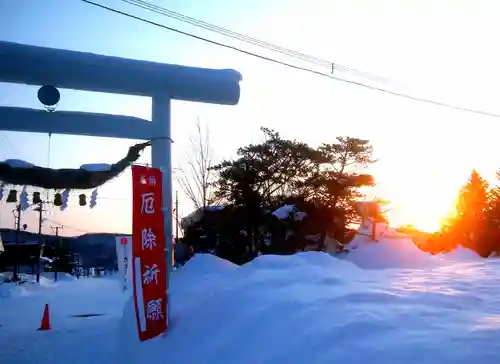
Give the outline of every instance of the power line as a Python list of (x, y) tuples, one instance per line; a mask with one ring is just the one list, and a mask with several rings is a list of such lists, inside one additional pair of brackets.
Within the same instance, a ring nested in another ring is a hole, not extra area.
[(55, 220), (50, 219), (46, 218), (45, 220), (51, 222), (60, 226), (64, 228), (65, 229), (67, 229), (82, 233), (87, 234), (119, 234), (119, 233), (99, 232), (93, 232), (79, 228), (74, 227), (66, 224), (63, 224)]
[(53, 223), (64, 227), (77, 232), (86, 233), (92, 233), (89, 231), (78, 228), (73, 227), (66, 224), (63, 224), (55, 220), (47, 218), (45, 218), (45, 220)]
[(491, 117), (500, 118), (500, 114), (493, 113), (480, 110), (476, 109), (467, 108), (429, 99), (416, 96), (413, 96), (409, 94), (401, 93), (378, 87), (365, 84), (360, 82), (354, 81), (332, 76), (332, 78), (338, 81), (352, 84), (358, 86), (381, 92), (392, 95), (406, 98), (411, 100), (423, 102), (452, 109)]
[(318, 75), (325, 76), (329, 76), (326, 74), (321, 72), (290, 64), (268, 57), (264, 56), (229, 45), (199, 36), (186, 32), (152, 21), (119, 10), (100, 4), (93, 2), (89, 0), (80, 0), (83, 2), (109, 11), (152, 25), (157, 26), (170, 31), (183, 35), (206, 42), (215, 45), (229, 49), (251, 56), (274, 63), (290, 67), (299, 70), (310, 72)]
[(282, 47), (265, 41), (250, 37), (246, 35), (232, 31), (204, 21), (178, 13), (156, 5), (140, 0), (120, 0), (126, 3), (175, 19), (213, 32), (224, 35), (228, 37), (246, 42), (274, 51), (294, 57), (331, 69), (335, 66), (333, 63), (329, 61)]
[(173, 28), (129, 13), (87, 0), (80, 0), (83, 2), (124, 16), (152, 25), (180, 34), (215, 45), (229, 49), (273, 63), (288, 67), (293, 69), (300, 70), (346, 83), (385, 93), (391, 95), (444, 107), (460, 111), (478, 114), (491, 117), (500, 118), (500, 114), (491, 113), (476, 109), (472, 109), (458, 106), (417, 96), (413, 96), (410, 94), (397, 92), (351, 80), (314, 70), (292, 64), (244, 50), (240, 48), (212, 40)]
[(8, 136), (6, 131), (3, 131), (2, 133), (4, 138), (6, 141), (8, 145), (16, 157), (18, 154), (16, 150), (13, 146)]
[(121, 0), (121, 1), (152, 12), (199, 27), (230, 38), (239, 40), (287, 56), (299, 59), (303, 61), (309, 62), (327, 69), (330, 74), (336, 71), (351, 73), (354, 75), (382, 82), (389, 82), (388, 79), (326, 60), (283, 47), (266, 41), (248, 36), (207, 22), (149, 3), (142, 0)]

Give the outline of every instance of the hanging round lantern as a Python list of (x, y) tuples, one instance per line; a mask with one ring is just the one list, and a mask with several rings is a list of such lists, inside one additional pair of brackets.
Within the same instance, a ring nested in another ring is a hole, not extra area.
[(50, 85), (43, 85), (38, 91), (37, 95), (40, 102), (49, 110), (53, 110), (57, 104), (60, 100), (60, 94), (59, 90), (55, 87)]

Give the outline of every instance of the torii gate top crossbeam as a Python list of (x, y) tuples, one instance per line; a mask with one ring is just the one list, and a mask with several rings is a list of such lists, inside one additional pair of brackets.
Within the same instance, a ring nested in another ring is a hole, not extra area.
[(215, 70), (127, 59), (81, 52), (50, 48), (0, 41), (0, 82), (16, 83), (34, 85), (51, 85), (62, 88), (143, 96), (152, 96), (158, 94), (167, 94), (172, 99), (197, 102), (231, 105), (235, 105), (239, 102), (241, 74), (234, 70), (228, 69)]

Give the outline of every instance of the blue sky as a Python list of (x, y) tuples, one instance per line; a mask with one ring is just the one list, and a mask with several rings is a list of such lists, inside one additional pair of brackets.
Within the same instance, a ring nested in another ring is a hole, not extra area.
[[(300, 139), (313, 145), (334, 140), (336, 135), (351, 135), (371, 139), (381, 161), (372, 169), (379, 186), (372, 193), (393, 200), (391, 217), (395, 223), (412, 222), (425, 228), (435, 225), (453, 201), (456, 191), (475, 166), (489, 179), (500, 166), (494, 155), (498, 152), (499, 120), (440, 108), (390, 96), (277, 66), (191, 39), (96, 8), (77, 0), (18, 0), (0, 2), (0, 39), (9, 41), (169, 63), (218, 68), (235, 68), (243, 74), (241, 103), (234, 107), (175, 102), (173, 106), (173, 165), (182, 166), (196, 117), (209, 125), (217, 159), (231, 157), (239, 146), (259, 139), (259, 126), (274, 128), (287, 137)], [(460, 2), (448, 0), (427, 0), (400, 2), (393, 0), (370, 1), (366, 0), (286, 0), (241, 2), (216, 0), (194, 1), (157, 0), (152, 3), (237, 31), (387, 78), (392, 82), (384, 84), (347, 74), (340, 76), (465, 106), (500, 113), (497, 103), (500, 75), (496, 70), (500, 57), (494, 46), (500, 27), (496, 20), (500, 14), (500, 4), (495, 1)], [(13, 133), (0, 134), (0, 159), (21, 158), (36, 164), (54, 167), (77, 167), (83, 163), (112, 162), (121, 158), (132, 141), (52, 135), (49, 162), (48, 135)], [(78, 207), (76, 197), (66, 212), (51, 210), (46, 218), (66, 224), (64, 233), (72, 235), (85, 231), (130, 231), (130, 173), (101, 188), (98, 205), (94, 210)], [(150, 99), (63, 90), (59, 109), (114, 113), (150, 118)], [(258, 52), (262, 51), (134, 7), (117, 0), (99, 0), (103, 3), (170, 26)], [(35, 87), (0, 84), (0, 104), (39, 108)], [(12, 206), (1, 203), (0, 226), (13, 227)], [(27, 212), (24, 221), (32, 231), (36, 228), (36, 214)], [(188, 213), (192, 207), (181, 194), (181, 212)], [(48, 233), (51, 223), (47, 222), (44, 228)], [(150, 159), (147, 152), (142, 161)]]

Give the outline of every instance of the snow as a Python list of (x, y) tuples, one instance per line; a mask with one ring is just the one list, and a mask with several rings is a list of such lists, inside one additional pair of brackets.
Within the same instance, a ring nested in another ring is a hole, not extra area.
[(302, 221), (307, 215), (307, 213), (299, 211), (300, 212), (297, 212), (295, 216), (295, 220), (300, 221)]
[(84, 164), (80, 166), (80, 169), (82, 169), (89, 172), (105, 172), (110, 171), (112, 166), (110, 164), (102, 163), (95, 163), (93, 164)]
[(213, 212), (220, 211), (224, 210), (224, 206), (215, 205), (211, 205), (204, 208), (199, 208), (183, 218), (182, 217), (181, 224), (182, 228), (185, 229), (189, 226), (198, 222), (202, 219), (206, 211), (211, 211)]
[[(130, 293), (122, 293), (122, 276), (94, 278), (56, 282), (43, 278), (40, 285), (28, 284), (18, 286), (7, 284), (0, 285), (0, 293), (9, 285), (8, 293), (0, 297), (0, 352), (4, 363), (79, 364), (100, 363), (222, 363), (254, 364), (287, 363), (343, 363), (468, 364), (476, 361), (485, 364), (499, 363), (500, 355), (494, 343), (500, 340), (500, 293), (497, 288), (500, 277), (500, 259), (482, 259), (462, 249), (451, 255), (435, 256), (413, 249), (407, 237), (395, 234), (389, 227), (381, 225), (377, 242), (369, 242), (369, 236), (360, 235), (348, 246), (353, 250), (341, 259), (325, 253), (310, 252), (287, 256), (264, 255), (241, 267), (211, 255), (198, 254), (172, 274), (169, 321), (170, 329), (167, 335), (142, 343), (138, 342), (135, 316)], [(49, 332), (37, 332), (45, 303), (49, 303), (53, 329)], [(73, 315), (102, 314), (95, 317), (78, 318)]]
[(290, 213), (291, 213), (295, 210), (295, 206), (293, 205), (284, 205), (275, 210), (272, 214), (278, 218), (281, 219), (285, 219), (289, 217)]
[(33, 168), (34, 166), (34, 165), (26, 161), (19, 159), (8, 159), (3, 162), (7, 164), (11, 167), (14, 168)]
[[(117, 360), (128, 363), (169, 362), (202, 363), (330, 363), (334, 362), (357, 363), (469, 363), (475, 360), (490, 364), (497, 363), (500, 355), (492, 343), (500, 338), (500, 296), (495, 287), (500, 263), (476, 261), (465, 266), (443, 266), (433, 270), (364, 270), (347, 261), (341, 260), (322, 253), (310, 252), (289, 256), (262, 256), (242, 267), (225, 267), (201, 257), (188, 263), (181, 271), (184, 275), (175, 277), (172, 294), (171, 331), (167, 336), (142, 343), (137, 343), (132, 301), (127, 302), (120, 325), (120, 354)], [(197, 272), (199, 267), (210, 267), (209, 272)]]
[[(89, 279), (60, 281), (56, 283), (47, 279), (41, 279), (41, 285), (32, 284), (16, 286), (11, 284), (0, 284), (0, 291), (4, 285), (11, 286), (9, 297), (0, 296), (0, 344), (1, 362), (7, 364), (26, 364), (30, 363), (45, 364), (61, 364), (66, 363), (79, 364), (100, 363), (113, 364), (116, 356), (116, 344), (113, 339), (117, 334), (117, 325), (119, 321), (121, 308), (127, 296), (123, 294), (119, 283), (113, 279)], [(46, 302), (49, 306), (52, 330), (45, 332), (38, 331)], [(102, 314), (95, 317), (73, 317), (84, 314)]]
[(240, 96), (240, 90), (239, 83), (242, 79), (242, 75), (237, 71), (230, 69), (208, 69), (106, 56), (102, 55), (0, 41), (0, 53), (2, 57), (2, 71), (0, 75), (0, 82), (11, 82), (25, 84), (39, 84), (41, 73), (46, 84), (56, 85), (61, 88), (80, 89), (91, 91), (108, 92), (150, 97), (157, 94), (167, 93), (177, 100), (208, 103), (234, 105), (238, 104)]
[(376, 241), (371, 241), (371, 227), (359, 227), (357, 236), (346, 246), (351, 252), (343, 257), (344, 259), (353, 263), (359, 267), (365, 269), (376, 269), (407, 268), (412, 269), (431, 268), (442, 264), (440, 259), (420, 250), (413, 242), (411, 238), (392, 229), (384, 223), (378, 223), (376, 227)]
[(467, 248), (460, 246), (459, 245), (456, 249), (449, 253), (442, 253), (436, 256), (444, 260), (448, 260), (460, 262), (468, 262), (475, 259), (478, 259), (479, 255), (475, 252)]
[(275, 210), (275, 211), (271, 213), (279, 219), (285, 219), (289, 217), (291, 213), (295, 213), (294, 219), (300, 221), (308, 215), (304, 212), (297, 211), (296, 206), (294, 205), (284, 205)]
[(371, 241), (371, 224), (369, 223), (365, 226), (360, 226), (357, 235), (346, 247), (351, 251), (342, 258), (353, 263), (359, 267), (365, 269), (395, 269), (399, 268), (416, 269), (430, 269), (441, 266), (444, 264), (476, 261), (479, 259), (479, 255), (471, 250), (461, 246), (449, 253), (444, 253), (436, 255), (421, 251), (413, 242), (410, 237), (391, 228), (385, 223), (377, 223), (376, 228), (376, 241)]
[(225, 206), (213, 205), (205, 207), (205, 210), (210, 211), (219, 211), (224, 210)]

